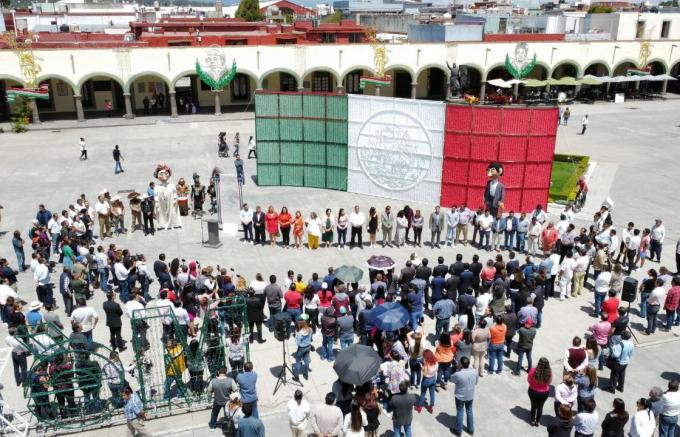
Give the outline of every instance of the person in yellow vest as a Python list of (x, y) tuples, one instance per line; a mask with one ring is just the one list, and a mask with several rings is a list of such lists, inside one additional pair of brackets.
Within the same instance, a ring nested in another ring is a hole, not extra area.
[(168, 338), (166, 342), (165, 363), (166, 375), (164, 395), (165, 399), (171, 399), (171, 387), (174, 380), (177, 387), (177, 391), (184, 395), (185, 395), (185, 389), (182, 377), (186, 369), (186, 355), (181, 344), (177, 344), (174, 338)]

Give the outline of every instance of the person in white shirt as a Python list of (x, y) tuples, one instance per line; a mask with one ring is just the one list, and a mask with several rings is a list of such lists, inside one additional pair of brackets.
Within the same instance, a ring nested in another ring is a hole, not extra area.
[(543, 210), (542, 205), (538, 204), (534, 210), (532, 212), (531, 216), (532, 218), (536, 218), (537, 222), (542, 225), (546, 222), (547, 218), (547, 214)]
[[(468, 225), (472, 218), (472, 212), (467, 208), (465, 204), (462, 204), (458, 210), (458, 223), (456, 233), (456, 240), (463, 243), (464, 246), (467, 246)], [(463, 238), (461, 240), (461, 234)]]
[(639, 398), (636, 403), (637, 409), (636, 413), (632, 417), (630, 430), (629, 433), (629, 437), (653, 437), (655, 431), (656, 425), (654, 414), (647, 406), (647, 400), (644, 398)]
[(98, 216), (100, 239), (103, 240), (107, 236), (112, 237), (111, 229), (110, 214), (111, 207), (108, 201), (104, 195), (106, 191), (102, 191), (98, 197), (98, 201), (95, 205), (95, 210)]
[(256, 296), (261, 297), (264, 295), (264, 291), (266, 287), (268, 284), (263, 279), (263, 277), (261, 273), (257, 273), (254, 279), (250, 282), (249, 286), (254, 290)]
[(351, 229), (350, 250), (354, 247), (356, 237), (358, 241), (358, 247), (363, 249), (362, 239), (363, 227), (365, 220), (365, 216), (360, 210), (358, 205), (356, 205), (353, 212), (350, 214), (349, 219)]
[(309, 218), (305, 222), (307, 227), (308, 237), (308, 247), (314, 250), (319, 247), (319, 240), (321, 236), (321, 222), (316, 213), (311, 211)]
[(566, 219), (569, 223), (573, 222), (574, 218), (574, 212), (570, 203), (566, 204), (564, 209), (562, 213), (562, 215), (564, 215)]
[(447, 227), (446, 232), (445, 245), (452, 245), (452, 247), (455, 247), (455, 232), (459, 223), (460, 215), (456, 208), (456, 205), (453, 205), (450, 211), (446, 215), (446, 221)]
[(289, 423), (292, 434), (293, 437), (303, 437), (307, 435), (306, 430), (311, 414), (311, 409), (309, 404), (303, 397), (302, 391), (296, 390), (294, 394), (294, 398), (288, 401), (287, 407), (288, 413)]
[(193, 329), (193, 324), (190, 319), (187, 310), (181, 306), (180, 300), (179, 299), (174, 302), (172, 309), (175, 319), (179, 325), (185, 338), (190, 334), (188, 333), (194, 334)]
[(654, 256), (657, 255), (657, 261), (660, 262), (661, 255), (663, 243), (665, 238), (665, 228), (661, 219), (655, 219), (655, 225), (651, 228), (650, 241), (650, 260), (654, 262)]
[[(343, 427), (344, 437), (364, 437), (365, 435), (364, 427), (368, 425), (366, 413), (362, 410), (360, 406), (356, 400), (353, 400), (351, 404), (351, 412), (345, 416), (343, 423)], [(353, 417), (361, 418), (360, 422), (361, 426), (355, 429), (353, 425)]]
[(52, 253), (58, 253), (58, 238), (61, 232), (61, 225), (58, 214), (54, 213), (52, 217), (48, 222), (47, 227), (51, 238), (52, 244)]
[(86, 145), (85, 141), (83, 137), (82, 136), (79, 140), (79, 145), (81, 154), (79, 159), (82, 161), (88, 159)]
[(129, 298), (129, 285), (128, 278), (130, 274), (134, 268), (134, 264), (130, 269), (126, 268), (122, 261), (122, 257), (119, 257), (114, 265), (114, 276), (117, 281), (119, 288), (120, 296), (121, 300), (125, 303)]
[(479, 245), (480, 249), (486, 249), (488, 252), (490, 249), (490, 242), (491, 228), (495, 218), (491, 216), (488, 210), (483, 213), (483, 215), (478, 217), (477, 222), (479, 227), (480, 237)]
[(562, 214), (559, 221), (555, 224), (555, 227), (558, 233), (558, 238), (561, 238), (564, 233), (567, 229), (569, 225), (569, 222), (564, 214)]
[(132, 320), (137, 319), (141, 319), (145, 317), (145, 307), (142, 301), (141, 295), (137, 295), (125, 304), (126, 308), (126, 313), (128, 317)]
[(529, 226), (528, 233), (527, 237), (528, 237), (527, 251), (531, 256), (535, 256), (538, 249), (539, 243), (539, 239), (542, 231), (542, 227), (540, 223), (536, 217), (532, 217), (531, 222)]
[[(633, 270), (637, 270), (636, 262), (635, 262), (641, 243), (640, 229), (635, 229), (632, 233), (628, 240), (625, 244), (626, 250), (626, 254), (624, 262), (627, 262), (628, 268), (628, 274), (630, 275)], [(678, 256), (677, 259), (680, 259)]]
[(574, 281), (573, 288), (571, 296), (574, 297), (581, 295), (584, 288), (586, 270), (590, 262), (590, 258), (586, 254), (584, 249), (578, 251), (579, 256), (575, 259), (574, 274)]
[(560, 289), (560, 300), (563, 301), (566, 297), (570, 296), (570, 294), (575, 264), (572, 253), (567, 253), (565, 258), (560, 266), (560, 271), (558, 275), (558, 281)]
[(601, 307), (609, 291), (612, 274), (608, 271), (604, 270), (599, 274), (595, 280), (594, 285), (594, 310), (593, 317), (599, 317), (601, 311)]
[(588, 115), (587, 114), (582, 118), (581, 122), (582, 128), (581, 135), (584, 135), (586, 130), (589, 123)]
[(253, 212), (249, 208), (248, 204), (246, 202), (240, 212), (240, 219), (244, 234), (244, 238), (241, 244), (249, 244), (253, 245), (253, 227), (252, 223), (253, 217)]
[(174, 306), (172, 302), (167, 298), (168, 294), (168, 289), (162, 289), (159, 294), (159, 299), (156, 301), (155, 305), (157, 309), (157, 314), (163, 316), (162, 322), (163, 326), (163, 333), (165, 339), (171, 333), (171, 323), (172, 321), (169, 315), (172, 310)]
[(657, 322), (657, 315), (661, 306), (665, 301), (666, 292), (663, 280), (659, 278), (656, 281), (656, 286), (647, 298), (647, 327), (645, 333), (648, 335), (655, 333)]
[(616, 263), (620, 261), (621, 256), (623, 256), (623, 264), (626, 265), (627, 255), (627, 250), (626, 252), (627, 245), (633, 235), (634, 229), (634, 222), (629, 222), (626, 228), (621, 231), (621, 235), (620, 250), (618, 255), (616, 259)]
[(97, 312), (92, 308), (87, 306), (87, 300), (81, 297), (77, 302), (78, 306), (71, 314), (71, 319), (72, 323), (79, 323), (82, 327), (82, 331), (88, 341), (88, 345), (92, 348), (92, 331), (95, 329), (99, 319)]
[(679, 382), (677, 379), (669, 382), (667, 392), (663, 394), (661, 399), (662, 403), (662, 408), (661, 413), (659, 416), (659, 437), (674, 437), (676, 426), (680, 412), (680, 401)]

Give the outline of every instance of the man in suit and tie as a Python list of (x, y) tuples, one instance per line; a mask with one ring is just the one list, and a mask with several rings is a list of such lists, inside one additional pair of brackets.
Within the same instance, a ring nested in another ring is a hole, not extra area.
[(439, 206), (435, 206), (435, 211), (430, 214), (429, 221), (429, 225), (431, 233), (431, 247), (435, 247), (440, 248), (439, 243), (440, 241), (442, 228), (444, 224), (444, 216), (441, 212)]
[(257, 206), (252, 220), (254, 229), (254, 236), (255, 244), (260, 244), (264, 245), (266, 240), (265, 233), (265, 215), (262, 211), (260, 206)]
[(391, 207), (388, 205), (382, 213), (380, 219), (382, 226), (382, 238), (383, 236), (382, 246), (388, 245), (392, 248), (392, 234), (394, 227), (394, 216), (391, 212)]
[(505, 188), (500, 179), (503, 173), (503, 168), (501, 164), (497, 162), (491, 162), (487, 169), (487, 174), (489, 178), (487, 182), (484, 194), (484, 204), (492, 217), (496, 217), (500, 208), (502, 212), (504, 205)]
[(103, 308), (106, 315), (106, 324), (110, 332), (110, 342), (112, 350), (118, 349), (121, 352), (126, 349), (121, 334), (122, 323), (121, 316), (123, 315), (123, 311), (119, 303), (115, 302), (116, 294), (112, 291), (107, 294), (107, 301), (103, 303)]

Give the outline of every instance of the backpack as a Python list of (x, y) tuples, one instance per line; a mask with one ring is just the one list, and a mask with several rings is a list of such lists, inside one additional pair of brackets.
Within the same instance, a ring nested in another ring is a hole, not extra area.
[(229, 437), (235, 437), (237, 432), (234, 420), (234, 416), (238, 410), (236, 410), (231, 414), (227, 411), (225, 406), (225, 414), (224, 419), (222, 423), (222, 432), (224, 436)]

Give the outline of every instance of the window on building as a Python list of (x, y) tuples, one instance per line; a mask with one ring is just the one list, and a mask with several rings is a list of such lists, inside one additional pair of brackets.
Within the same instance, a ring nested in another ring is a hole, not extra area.
[(233, 101), (240, 100), (249, 100), (250, 98), (249, 79), (247, 75), (241, 74), (237, 74), (234, 78), (231, 85), (231, 92)]
[(168, 46), (191, 46), (191, 42), (189, 41), (169, 41), (168, 44)]
[(297, 38), (276, 38), (276, 44), (279, 45), (296, 44), (297, 42)]
[(345, 84), (346, 92), (350, 94), (361, 94), (362, 92), (359, 87), (361, 74), (360, 72), (352, 72), (347, 75)]
[(322, 42), (325, 43), (335, 43), (336, 41), (336, 37), (335, 33), (323, 33), (322, 36)]
[(297, 90), (297, 85), (295, 77), (287, 73), (280, 73), (280, 91), (288, 91), (293, 92)]
[(668, 38), (669, 36), (670, 31), (671, 21), (663, 21), (662, 23), (661, 34), (661, 38)]
[(316, 72), (313, 74), (312, 87), (312, 92), (331, 92), (331, 78), (330, 73), (326, 72)]
[(246, 39), (226, 39), (225, 41), (225, 45), (235, 46), (246, 45), (247, 41)]
[(507, 31), (507, 18), (500, 18), (499, 20), (499, 24), (498, 33), (501, 34), (505, 34)]
[(636, 39), (640, 39), (644, 38), (645, 25), (645, 21), (639, 21), (637, 22), (636, 35)]
[(359, 33), (350, 33), (348, 39), (349, 43), (360, 43), (361, 41), (361, 34)]

